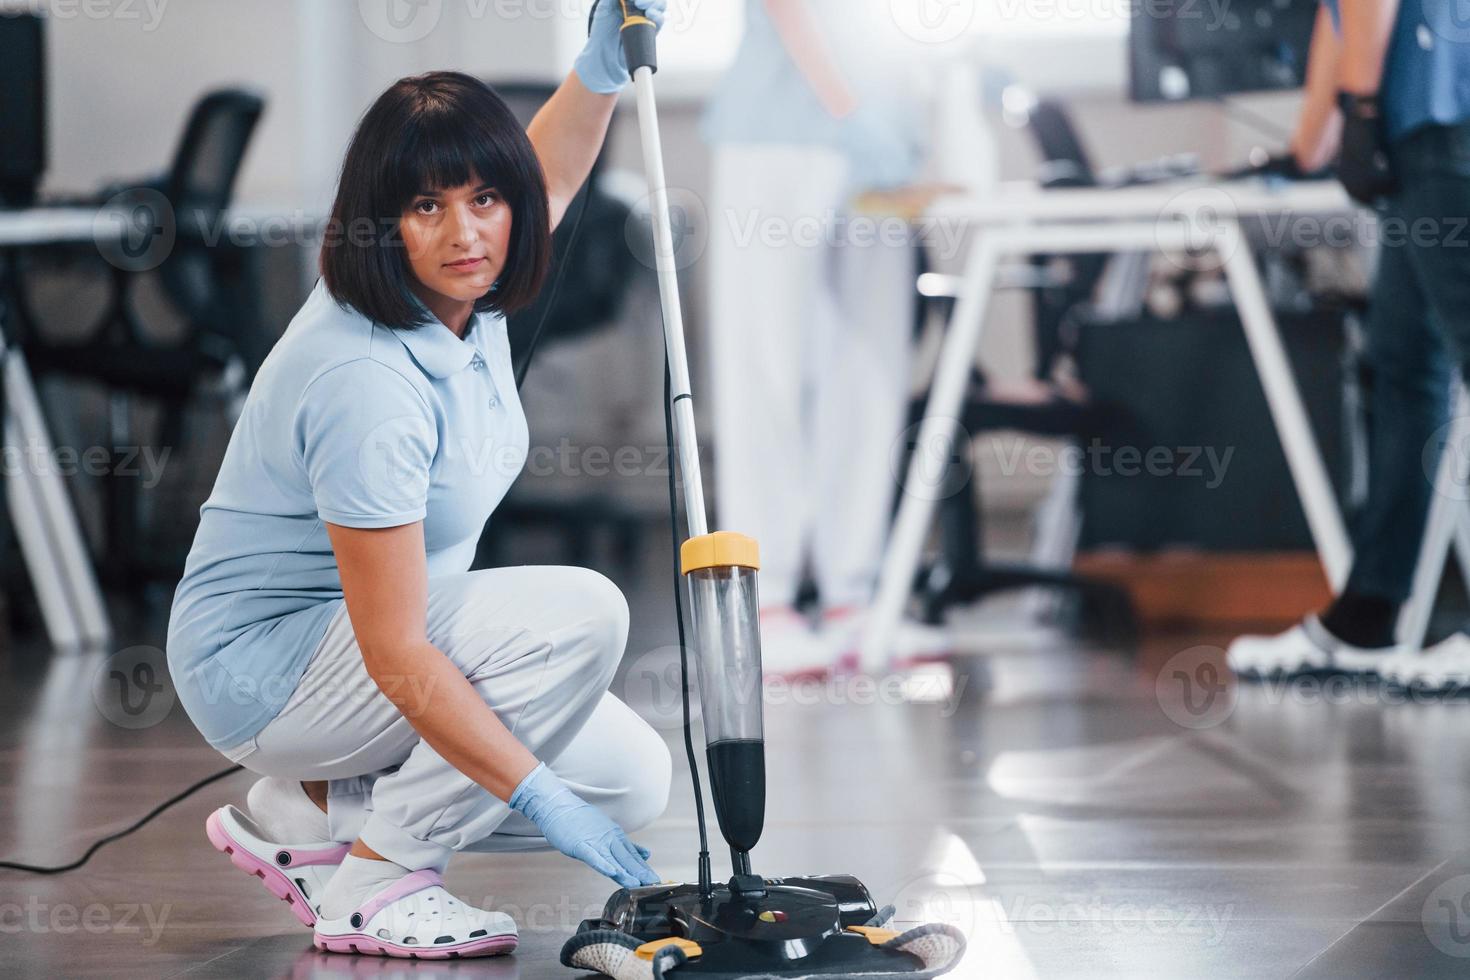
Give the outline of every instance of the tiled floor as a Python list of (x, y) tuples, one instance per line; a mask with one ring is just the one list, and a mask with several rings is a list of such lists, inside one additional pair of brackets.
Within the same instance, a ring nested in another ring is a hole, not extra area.
[[(994, 633), (947, 668), (874, 688), (856, 683), (769, 694), (766, 710), (770, 805), (755, 870), (768, 874), (853, 872), (904, 921), (949, 921), (969, 936), (968, 956), (953, 976), (966, 978), (1421, 977), (1470, 975), (1470, 704), (1417, 700), (1367, 684), (1219, 685), (1220, 636), (1152, 640), (1133, 655)], [(597, 913), (613, 885), (556, 853), (468, 856), (452, 865), (448, 882), (462, 897), (512, 912), (523, 939), (514, 957), (436, 965), (320, 954), (287, 909), (209, 848), (202, 833), (205, 814), (225, 801), (241, 801), (250, 776), (238, 774), (201, 792), (69, 874), (47, 877), (0, 872), (0, 973), (18, 977), (426, 976), (452, 972), (520, 978), (573, 976), (555, 956), (580, 919)], [(153, 725), (156, 706), (131, 717), (120, 710), (107, 656), (53, 657), (34, 645), (11, 648), (0, 676), (0, 858), (59, 863), (224, 762), (201, 742), (177, 705)], [(634, 591), (634, 637), (614, 689), (664, 732), (676, 757), (676, 792), (664, 817), (638, 835), (666, 879), (695, 878), (695, 825), (669, 660), (673, 637), (662, 586)], [(159, 644), (158, 623), (134, 628), (130, 642)], [(729, 870), (722, 847), (715, 854), (717, 874)]]

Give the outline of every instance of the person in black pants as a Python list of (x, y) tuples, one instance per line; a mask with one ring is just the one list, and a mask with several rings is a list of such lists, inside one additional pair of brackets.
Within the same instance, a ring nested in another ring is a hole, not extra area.
[(1352, 528), (1355, 559), (1347, 582), (1328, 608), (1275, 637), (1238, 637), (1229, 650), (1229, 664), (1238, 674), (1288, 673), (1323, 669), (1383, 675), (1436, 687), (1470, 682), (1470, 637), (1458, 634), (1422, 654), (1395, 645), (1395, 624), (1411, 586), (1434, 486), (1435, 466), (1449, 428), (1454, 367), (1470, 376), (1470, 93), (1470, 31), (1453, 16), (1454, 0), (1323, 0), (1311, 41), (1305, 100), (1291, 148), (1297, 165), (1307, 173), (1327, 165), (1336, 150), (1338, 176), (1353, 199), (1378, 209), (1379, 264), (1370, 299), (1365, 357), (1371, 409), (1368, 497)]

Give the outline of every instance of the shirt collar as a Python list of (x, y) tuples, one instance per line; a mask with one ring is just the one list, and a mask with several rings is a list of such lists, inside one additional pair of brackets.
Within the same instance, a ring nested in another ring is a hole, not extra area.
[[(478, 352), (476, 346), (468, 340), (459, 338), (431, 312), (417, 297), (410, 294), (413, 304), (427, 316), (428, 322), (416, 328), (397, 329), (393, 331), (423, 370), (436, 379), (441, 379), (463, 370), (472, 363)], [(466, 324), (466, 338), (470, 338), (478, 327), (479, 313), (473, 313)]]

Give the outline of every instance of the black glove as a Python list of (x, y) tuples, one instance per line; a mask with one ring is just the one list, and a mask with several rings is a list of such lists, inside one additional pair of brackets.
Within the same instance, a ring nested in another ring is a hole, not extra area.
[(1371, 206), (1381, 198), (1393, 194), (1399, 186), (1387, 151), (1387, 140), (1377, 95), (1364, 96), (1339, 91), (1338, 102), (1343, 114), (1343, 125), (1340, 154), (1337, 168), (1338, 178), (1350, 196), (1360, 203)]
[(1329, 179), (1333, 176), (1330, 170), (1326, 168), (1310, 171), (1303, 170), (1292, 153), (1269, 155), (1263, 150), (1253, 150), (1251, 154), (1251, 162), (1239, 168), (1225, 172), (1222, 176), (1227, 179), (1236, 179), (1254, 177), (1264, 177), (1277, 178), (1290, 181), (1305, 181)]

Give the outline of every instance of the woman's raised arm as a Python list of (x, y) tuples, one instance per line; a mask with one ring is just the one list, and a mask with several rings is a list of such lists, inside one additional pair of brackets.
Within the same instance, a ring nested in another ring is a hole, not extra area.
[(585, 181), (601, 149), (617, 100), (616, 94), (603, 94), (589, 91), (575, 71), (570, 73), (526, 129), (546, 176), (552, 230), (557, 227), (576, 193)]
[(556, 229), (573, 198), (587, 178), (603, 144), (619, 93), (630, 79), (620, 40), (623, 4), (636, 8), (660, 29), (664, 21), (667, 0), (600, 0), (586, 45), (577, 58), (573, 69), (526, 129), (542, 165), (547, 184), (552, 228)]

